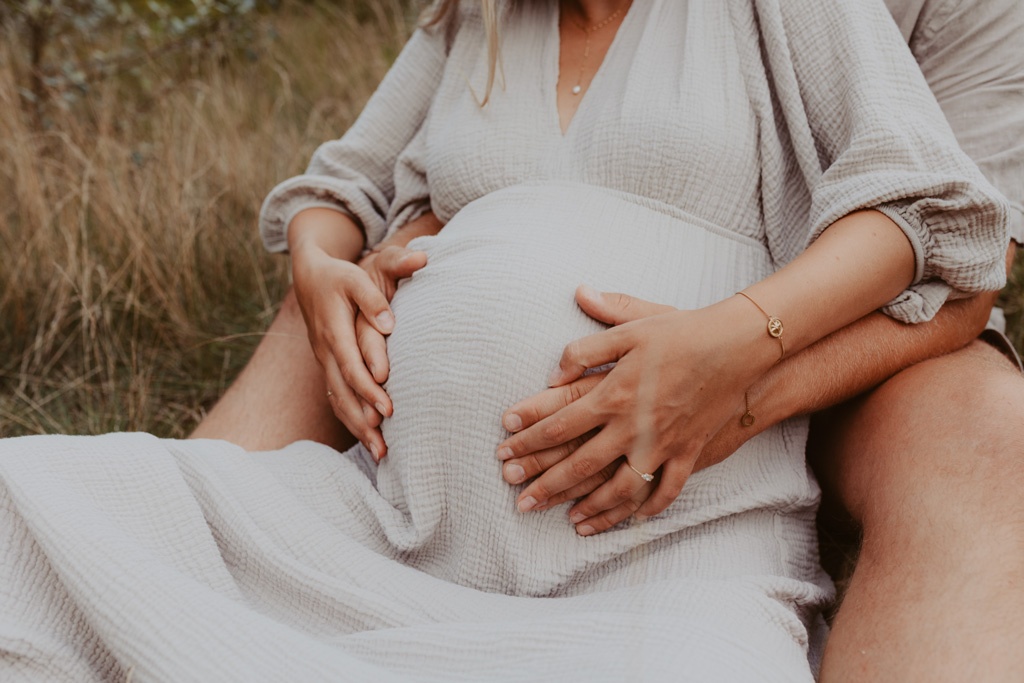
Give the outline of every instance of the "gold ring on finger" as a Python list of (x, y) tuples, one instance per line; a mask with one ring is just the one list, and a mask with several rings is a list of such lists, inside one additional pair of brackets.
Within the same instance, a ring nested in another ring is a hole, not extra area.
[(654, 479), (654, 474), (642, 472), (630, 464), (627, 459), (626, 463), (628, 467), (643, 479), (646, 482), (652, 482)]

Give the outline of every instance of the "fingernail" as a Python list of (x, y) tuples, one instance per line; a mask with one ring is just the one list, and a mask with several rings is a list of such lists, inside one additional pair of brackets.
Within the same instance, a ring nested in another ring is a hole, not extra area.
[(529, 496), (518, 502), (517, 506), (518, 512), (524, 513), (529, 511), (536, 507), (537, 503), (536, 499), (531, 496)]
[(649, 517), (648, 515), (636, 514), (633, 515), (633, 516), (635, 520), (641, 522), (645, 521), (650, 518)]
[(586, 298), (595, 299), (599, 298), (600, 295), (598, 291), (589, 285), (584, 285), (579, 286), (579, 293), (581, 294)]
[(387, 415), (386, 409), (383, 403), (379, 402), (376, 402), (375, 405), (376, 410), (383, 416)]
[(370, 422), (373, 418), (373, 410), (367, 405), (363, 405), (362, 410), (365, 421)]
[(378, 374), (377, 372), (377, 368), (375, 365), (371, 364), (368, 369), (375, 380)]
[(562, 371), (560, 367), (556, 367), (549, 376), (548, 381), (549, 386), (553, 386), (558, 383), (562, 379), (563, 375)]
[(517, 414), (511, 413), (504, 417), (504, 425), (507, 430), (511, 432), (516, 432), (522, 429), (522, 419)]
[(595, 530), (592, 526), (588, 525), (582, 525), (576, 527), (577, 533), (582, 536), (588, 536), (594, 534)]
[(571, 523), (578, 524), (588, 517), (581, 512), (575, 511), (570, 514), (569, 518)]
[(525, 480), (526, 476), (524, 468), (516, 464), (507, 464), (504, 468), (505, 478), (507, 482), (514, 484), (518, 484)]
[(380, 459), (379, 450), (376, 444), (371, 443), (369, 447), (370, 452), (375, 462), (379, 462)]
[(501, 460), (506, 460), (515, 456), (512, 449), (506, 446), (499, 449), (496, 453), (496, 457)]
[(389, 332), (393, 329), (395, 322), (393, 314), (388, 311), (384, 311), (376, 316), (376, 320), (382, 330)]

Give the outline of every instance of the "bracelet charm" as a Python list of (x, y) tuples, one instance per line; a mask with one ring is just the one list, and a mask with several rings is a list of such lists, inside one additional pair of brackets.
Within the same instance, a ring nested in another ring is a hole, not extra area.
[(782, 337), (784, 331), (784, 327), (781, 319), (767, 312), (745, 292), (741, 291), (736, 293), (749, 301), (762, 313), (767, 317), (767, 332), (770, 337), (777, 339), (780, 345), (780, 361), (785, 355), (785, 344)]

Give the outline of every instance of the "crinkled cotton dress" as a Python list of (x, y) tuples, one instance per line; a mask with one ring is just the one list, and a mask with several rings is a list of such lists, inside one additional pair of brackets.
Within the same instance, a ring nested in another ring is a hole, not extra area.
[(314, 205), (348, 211), (365, 227), (370, 243), (430, 207), (446, 224), (439, 236), (417, 240), (430, 263), (399, 288), (392, 305), (398, 321), (388, 346), (395, 413), (383, 426), (390, 453), (378, 468), (359, 446), (344, 454), (304, 441), (278, 452), (250, 454), (222, 442), (163, 441), (143, 435), (27, 438), (0, 442), (0, 678), (7, 680), (210, 680), (317, 680), (798, 681), (811, 679), (820, 610), (832, 588), (818, 565), (814, 524), (818, 490), (804, 462), (805, 420), (787, 421), (755, 437), (725, 462), (693, 475), (677, 502), (654, 518), (586, 538), (576, 535), (563, 507), (520, 515), (495, 457), (505, 407), (540, 390), (566, 342), (602, 329), (574, 306), (573, 291), (581, 282), (689, 309), (711, 304), (774, 272), (833, 221), (858, 208), (879, 207), (905, 230), (918, 258), (916, 283), (886, 309), (906, 321), (924, 321), (951, 294), (1000, 286), (1007, 208), (956, 146), (907, 49), (879, 0), (635, 0), (567, 131), (561, 132), (555, 98), (559, 53), (557, 4), (531, 2), (507, 15), (502, 32), (503, 73), (485, 107), (486, 40), (473, 8), (439, 29), (418, 31), (350, 133), (319, 149), (307, 173), (279, 185), (265, 203), (261, 226), (269, 248), (282, 250), (290, 217)]

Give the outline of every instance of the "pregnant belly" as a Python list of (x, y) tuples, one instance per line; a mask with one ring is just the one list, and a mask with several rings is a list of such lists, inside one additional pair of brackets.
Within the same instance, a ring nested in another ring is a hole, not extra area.
[[(573, 301), (576, 286), (585, 283), (607, 291), (618, 291), (683, 308), (706, 306), (769, 274), (770, 260), (763, 246), (640, 198), (582, 185), (517, 186), (485, 197), (462, 209), (437, 237), (419, 239), (412, 245), (429, 253), (428, 265), (400, 287), (392, 303), (398, 323), (387, 344), (392, 370), (386, 388), (394, 401), (395, 415), (382, 426), (390, 451), (378, 474), (378, 490), (407, 520), (409, 536), (402, 541), (409, 563), (430, 563), (431, 558), (416, 555), (427, 552), (447, 557), (437, 565), (451, 572), (452, 554), (477, 557), (479, 546), (495, 546), (489, 556), (501, 555), (506, 545), (493, 539), (526, 533), (546, 534), (544, 515), (516, 515), (513, 504), (518, 488), (503, 483), (494, 450), (507, 435), (500, 423), (501, 412), (516, 401), (542, 390), (566, 343), (605, 328), (581, 312)], [(466, 531), (466, 520), (479, 520), (479, 530)]]

